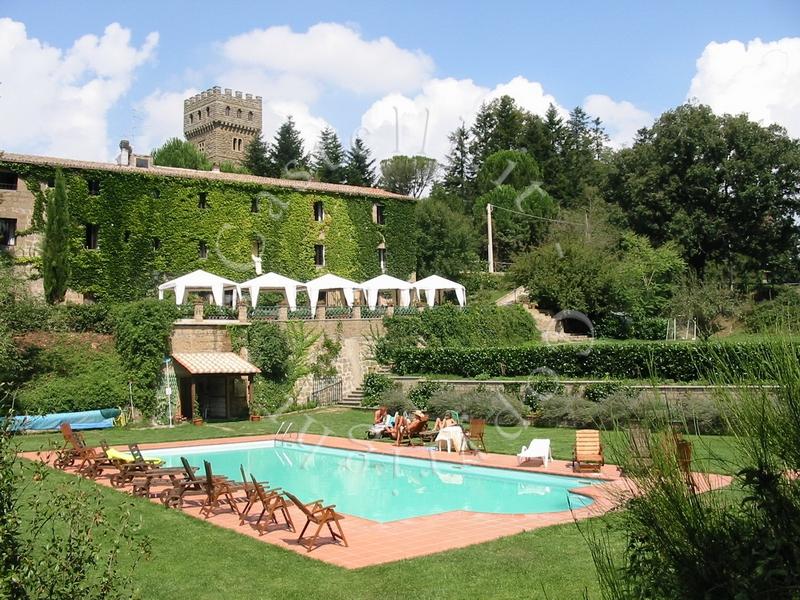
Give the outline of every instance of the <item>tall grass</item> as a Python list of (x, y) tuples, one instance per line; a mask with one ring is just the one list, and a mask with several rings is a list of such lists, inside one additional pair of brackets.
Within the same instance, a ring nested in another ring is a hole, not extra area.
[[(716, 374), (714, 383), (739, 386), (720, 390), (717, 400), (732, 434), (737, 463), (743, 465), (736, 473), (730, 488), (700, 493), (709, 483), (693, 478), (700, 490), (690, 485), (677, 453), (674, 433), (666, 422), (635, 445), (627, 440), (610, 450), (630, 479), (621, 518), (615, 521), (627, 540), (622, 556), (611, 551), (606, 536), (595, 528), (584, 529), (592, 551), (603, 599), (609, 600), (695, 598), (800, 598), (800, 485), (796, 476), (800, 465), (800, 365), (796, 347), (788, 342), (763, 347), (746, 373), (722, 352), (715, 356)], [(764, 380), (774, 384), (765, 388)]]

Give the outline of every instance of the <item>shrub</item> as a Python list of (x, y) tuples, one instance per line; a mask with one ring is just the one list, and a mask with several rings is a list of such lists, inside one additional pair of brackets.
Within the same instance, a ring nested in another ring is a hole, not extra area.
[(539, 339), (539, 335), (534, 319), (520, 306), (499, 307), (491, 305), (470, 306), (464, 310), (450, 305), (442, 305), (415, 315), (387, 317), (383, 320), (387, 330), (385, 344), (390, 348), (425, 346), (430, 347), (452, 347), (457, 346), (480, 347), (498, 343), (512, 345), (527, 343)]
[(613, 394), (618, 393), (621, 389), (621, 384), (617, 382), (603, 382), (599, 383), (594, 383), (586, 385), (583, 390), (583, 397), (590, 402), (600, 402)]
[(748, 331), (758, 333), (769, 333), (779, 331), (786, 333), (797, 333), (800, 329), (800, 295), (793, 289), (780, 292), (775, 299), (757, 303), (744, 315), (744, 321)]
[[(395, 372), (402, 374), (450, 374), (471, 377), (484, 372), (496, 376), (524, 376), (547, 369), (563, 377), (574, 377), (628, 379), (652, 378), (677, 381), (695, 381), (713, 376), (715, 358), (721, 356), (735, 363), (744, 374), (768, 378), (768, 374), (754, 371), (760, 363), (755, 360), (770, 342), (716, 342), (704, 344), (685, 342), (630, 342), (626, 343), (611, 343), (543, 345), (497, 348), (398, 348), (392, 351)], [(795, 353), (799, 347), (793, 346)]]
[(271, 381), (260, 375), (254, 378), (253, 395), (250, 407), (251, 414), (260, 415), (265, 415), (274, 414), (286, 409), (292, 404), (291, 386), (286, 383)]
[(93, 332), (97, 333), (108, 334), (113, 332), (113, 322), (111, 318), (111, 312), (108, 304), (97, 303), (99, 304), (69, 304), (62, 306), (58, 312), (63, 313), (63, 321), (68, 331), (77, 332)]
[(449, 411), (456, 411), (463, 417), (478, 418), (497, 425), (519, 425), (528, 411), (524, 405), (510, 395), (494, 390), (487, 390), (483, 386), (479, 386), (474, 390), (464, 393), (455, 392), (452, 388), (438, 390), (429, 399), (427, 409), (430, 414), (440, 416)]
[(655, 341), (664, 340), (666, 335), (667, 319), (658, 317), (632, 317), (628, 315), (616, 313), (610, 313), (595, 323), (595, 335), (600, 338), (627, 339), (634, 339)]
[(412, 405), (421, 410), (427, 410), (429, 401), (432, 395), (443, 388), (443, 384), (433, 381), (423, 380), (410, 389), (408, 395), (408, 399)]
[(362, 402), (362, 406), (372, 407), (380, 405), (383, 401), (385, 394), (395, 386), (394, 382), (389, 376), (378, 373), (369, 373), (364, 377), (363, 386), (364, 397)]
[(287, 362), (290, 352), (287, 336), (279, 326), (273, 323), (256, 322), (247, 327), (246, 340), (250, 361), (260, 369), (263, 377), (277, 381), (281, 381), (285, 378), (287, 369)]
[(387, 411), (391, 414), (407, 412), (411, 412), (417, 409), (417, 408), (402, 391), (398, 385), (388, 390), (384, 395), (383, 401), (387, 408)]
[(563, 394), (565, 389), (563, 384), (556, 380), (552, 379), (534, 379), (527, 382), (519, 389), (519, 400), (524, 404), (534, 411), (538, 410), (541, 402), (544, 398), (556, 395)]

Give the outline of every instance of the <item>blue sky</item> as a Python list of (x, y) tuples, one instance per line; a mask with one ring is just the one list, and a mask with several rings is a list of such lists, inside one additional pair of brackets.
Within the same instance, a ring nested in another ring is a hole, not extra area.
[[(462, 2), (346, 3), (164, 2), (38, 2), (4, 1), (0, 16), (9, 18), (0, 29), (0, 44), (13, 38), (13, 61), (0, 59), (0, 114), (39, 112), (43, 120), (41, 129), (22, 136), (19, 124), (0, 123), (0, 149), (109, 159), (118, 138), (127, 136), (147, 147), (180, 132), (182, 93), (218, 85), (261, 94), (270, 105), (264, 126), (268, 138), (285, 115), (292, 113), (309, 139), (326, 123), (335, 127), (345, 141), (360, 131), (380, 156), (422, 150), (438, 157), (446, 150), (445, 135), (460, 118), (470, 120), (478, 103), (501, 92), (511, 93), (526, 107), (537, 112), (551, 100), (565, 110), (580, 104), (607, 121), (615, 145), (627, 144), (635, 129), (694, 94), (720, 111), (748, 111), (758, 120), (782, 122), (794, 136), (800, 135), (796, 98), (800, 83), (800, 2), (590, 2), (554, 3), (512, 2), (478, 5)], [(287, 55), (276, 28), (285, 25), (297, 45)], [(73, 47), (86, 34), (96, 36), (94, 50)], [(320, 24), (337, 24), (309, 36), (310, 29)], [(394, 147), (394, 130), (399, 124), (401, 145)], [(57, 97), (65, 99), (58, 107), (47, 103)], [(107, 26), (118, 22), (120, 29), (108, 33)], [(20, 71), (39, 74), (26, 79)]]

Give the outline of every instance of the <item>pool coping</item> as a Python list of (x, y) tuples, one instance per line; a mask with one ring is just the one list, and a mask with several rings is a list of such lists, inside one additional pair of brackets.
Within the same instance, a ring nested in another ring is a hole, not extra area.
[[(421, 446), (397, 446), (388, 443), (303, 433), (286, 436), (262, 435), (140, 444), (141, 449), (155, 450), (269, 441), (290, 441), (336, 449), (366, 452), (492, 468), (599, 480), (599, 484), (571, 489), (572, 493), (590, 497), (593, 501), (589, 506), (548, 513), (518, 513), (512, 514), (457, 511), (413, 517), (384, 523), (346, 514), (342, 524), (350, 547), (327, 542), (308, 553), (297, 541), (298, 533), (292, 533), (285, 529), (277, 529), (262, 535), (247, 523), (240, 526), (238, 517), (230, 510), (217, 510), (207, 521), (213, 524), (339, 567), (354, 569), (423, 556), (485, 542), (534, 529), (581, 520), (604, 514), (618, 505), (632, 492), (632, 482), (620, 476), (616, 465), (604, 465), (598, 473), (572, 473), (570, 461), (552, 460), (547, 468), (530, 463), (518, 464), (516, 456), (490, 453), (462, 453), (432, 452)], [(701, 491), (727, 486), (731, 478), (723, 475), (694, 473), (695, 483)], [(190, 499), (185, 502), (183, 512), (201, 519), (199, 500)], [(290, 512), (298, 532), (306, 521), (298, 509), (291, 507)], [(110, 486), (107, 475), (97, 478), (97, 483)], [(22, 453), (27, 458), (41, 458), (38, 452)]]

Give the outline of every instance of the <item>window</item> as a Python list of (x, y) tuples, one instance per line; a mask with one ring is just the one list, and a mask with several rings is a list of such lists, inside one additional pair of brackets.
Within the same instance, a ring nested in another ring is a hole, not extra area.
[(189, 115), (190, 123), (191, 124), (193, 124), (194, 120), (194, 115), (192, 114)]
[(149, 168), (149, 159), (145, 157), (136, 157), (135, 160), (135, 166), (138, 168)]
[(240, 138), (239, 137), (238, 144), (238, 151), (242, 151), (242, 141), (244, 141)]
[(201, 240), (198, 245), (198, 257), (201, 259), (206, 259), (208, 254), (208, 252), (207, 245), (205, 241)]
[(226, 106), (225, 110), (225, 114), (226, 116), (230, 116), (231, 110), (230, 106)]
[(84, 248), (92, 250), (98, 248), (98, 240), (99, 226), (95, 224), (86, 224), (85, 229), (85, 237)]
[(252, 241), (251, 248), (252, 254), (257, 257), (261, 255), (263, 248), (262, 240), (258, 239)]
[(87, 183), (88, 187), (88, 191), (89, 195), (96, 196), (100, 194), (100, 182), (97, 180), (89, 180)]
[(202, 120), (202, 113), (199, 109), (197, 112), (198, 118), (198, 120)]
[(241, 109), (237, 109), (237, 118), (241, 118), (242, 116), (242, 111)]
[(47, 178), (46, 184), (48, 188), (55, 188), (55, 178), (56, 177), (52, 176)]
[(386, 248), (378, 248), (377, 252), (378, 254), (378, 258), (381, 272), (385, 274), (386, 268)]
[(210, 107), (206, 107), (206, 115), (207, 117), (210, 116)]
[(252, 121), (254, 116), (253, 112), (251, 111), (249, 111), (248, 114), (248, 121)]
[(232, 140), (232, 149), (235, 151), (241, 151), (242, 149), (242, 138), (235, 138), (235, 136)]
[(375, 204), (374, 219), (375, 223), (379, 225), (384, 225), (385, 220), (384, 211), (384, 206), (381, 204)]
[(314, 213), (314, 217), (315, 221), (320, 222), (324, 221), (324, 207), (322, 201), (318, 201), (313, 204)]
[(258, 213), (259, 211), (259, 198), (254, 196), (251, 200), (251, 213)]
[(198, 196), (198, 208), (203, 209), (204, 209), (208, 208), (207, 193), (205, 192), (200, 192)]
[(0, 221), (0, 246), (15, 246), (17, 219), (3, 218)]
[(152, 240), (153, 249), (155, 250), (159, 250), (161, 246), (161, 242), (160, 238), (156, 237), (153, 237)]
[(202, 152), (204, 152), (205, 148), (205, 142), (204, 140), (198, 142), (198, 149)]
[(18, 178), (16, 174), (11, 172), (0, 172), (0, 190), (17, 190)]
[(315, 258), (315, 266), (321, 267), (325, 265), (325, 250), (324, 245), (318, 244), (314, 246)]

